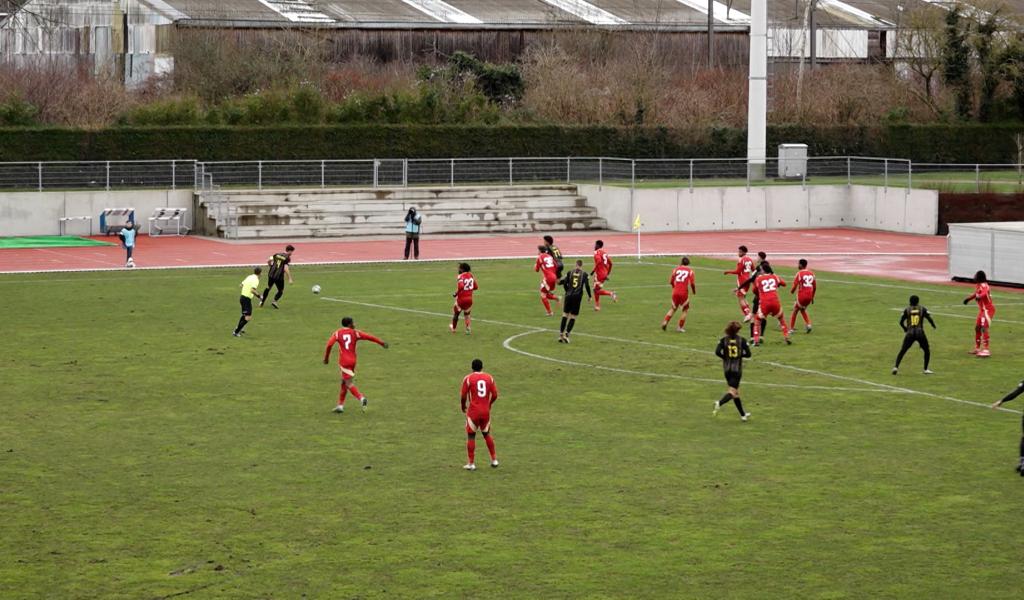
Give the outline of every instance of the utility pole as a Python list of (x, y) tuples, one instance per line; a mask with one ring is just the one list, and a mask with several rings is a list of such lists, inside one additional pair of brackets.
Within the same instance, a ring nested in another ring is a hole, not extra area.
[(708, 8), (707, 12), (708, 20), (708, 68), (713, 69), (715, 65), (715, 51), (714, 28), (714, 0), (708, 0)]

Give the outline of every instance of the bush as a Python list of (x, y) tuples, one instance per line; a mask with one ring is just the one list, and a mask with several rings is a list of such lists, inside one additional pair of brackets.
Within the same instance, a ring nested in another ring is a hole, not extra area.
[(311, 86), (307, 85), (301, 85), (292, 95), (292, 113), (297, 123), (318, 124), (323, 121), (325, 110), (324, 101), (319, 91)]
[(134, 107), (119, 120), (123, 124), (141, 126), (197, 125), (203, 122), (203, 113), (197, 97), (188, 96), (186, 97), (168, 99)]
[(38, 114), (37, 108), (17, 95), (9, 95), (7, 99), (0, 103), (0, 126), (31, 126), (37, 123), (36, 119)]
[[(184, 159), (215, 160), (356, 159), (379, 157), (416, 158), (541, 156), (603, 156), (649, 158), (744, 157), (746, 150), (746, 131), (735, 128), (643, 128), (530, 126), (345, 124), (341, 125), (250, 127), (201, 126), (197, 127), (128, 127), (97, 130), (18, 128), (0, 129), (0, 161)], [(812, 156), (843, 155), (903, 158), (924, 162), (1002, 163), (1016, 160), (1015, 136), (1022, 128), (1015, 125), (950, 124), (925, 126), (920, 125), (819, 127), (794, 125), (768, 128), (770, 155), (778, 143), (807, 142)]]

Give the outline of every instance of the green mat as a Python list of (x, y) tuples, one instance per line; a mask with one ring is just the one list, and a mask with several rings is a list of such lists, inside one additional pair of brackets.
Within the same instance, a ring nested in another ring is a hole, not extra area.
[(29, 237), (10, 237), (0, 238), (0, 249), (48, 248), (65, 247), (108, 246), (112, 243), (74, 236), (31, 236)]

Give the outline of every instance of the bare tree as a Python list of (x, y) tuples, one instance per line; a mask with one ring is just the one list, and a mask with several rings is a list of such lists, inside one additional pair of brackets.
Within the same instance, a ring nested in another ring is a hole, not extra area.
[(945, 24), (943, 11), (930, 7), (919, 6), (904, 12), (895, 35), (893, 50), (894, 73), (898, 77), (902, 76), (910, 81), (910, 91), (932, 110), (937, 115), (943, 113), (937, 99), (937, 93), (942, 65), (942, 53), (945, 42)]

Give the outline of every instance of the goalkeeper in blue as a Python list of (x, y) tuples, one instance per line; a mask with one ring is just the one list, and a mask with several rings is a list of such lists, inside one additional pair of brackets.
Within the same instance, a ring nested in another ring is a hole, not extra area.
[[(1003, 398), (992, 405), (993, 410), (1000, 407), (1004, 404), (1020, 396), (1024, 391), (1024, 381), (1021, 381), (1015, 389)], [(1020, 461), (1016, 468), (1016, 472), (1024, 478), (1024, 432), (1022, 432), (1022, 436), (1020, 444)], [(1024, 419), (1022, 419), (1022, 430), (1024, 430)]]

